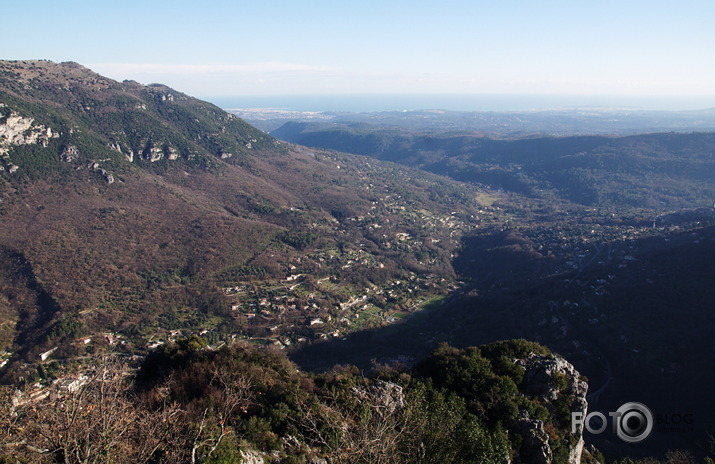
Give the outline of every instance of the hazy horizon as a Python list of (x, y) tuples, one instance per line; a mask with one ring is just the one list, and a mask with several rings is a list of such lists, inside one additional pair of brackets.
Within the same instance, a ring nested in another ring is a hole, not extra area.
[(508, 112), (585, 109), (602, 110), (657, 111), (695, 111), (715, 108), (715, 96), (651, 96), (629, 95), (558, 95), (524, 94), (390, 94), (365, 93), (361, 94), (252, 95), (222, 96), (201, 96), (199, 97), (225, 109), (262, 109), (311, 112), (366, 112), (426, 110)]

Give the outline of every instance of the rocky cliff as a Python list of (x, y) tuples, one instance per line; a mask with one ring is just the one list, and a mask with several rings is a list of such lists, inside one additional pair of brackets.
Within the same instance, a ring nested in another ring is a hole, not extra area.
[[(531, 353), (527, 358), (517, 360), (516, 364), (524, 368), (524, 380), (522, 391), (526, 394), (540, 399), (552, 415), (562, 414), (566, 411), (571, 413), (578, 412), (585, 416), (587, 412), (587, 406), (586, 395), (588, 386), (574, 366), (561, 357), (553, 355), (544, 356)], [(524, 415), (519, 418), (517, 428), (525, 440), (520, 455), (523, 463), (532, 463), (547, 464), (553, 462), (553, 451), (542, 421)], [(568, 441), (569, 445), (568, 462), (572, 464), (580, 463), (584, 446), (583, 425), (579, 425), (576, 429), (576, 433), (571, 435)]]

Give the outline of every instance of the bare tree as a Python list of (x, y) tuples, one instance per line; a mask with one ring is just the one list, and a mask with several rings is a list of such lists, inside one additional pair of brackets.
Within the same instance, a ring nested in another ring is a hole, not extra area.
[(324, 449), (328, 450), (334, 463), (370, 463), (375, 464), (404, 462), (406, 455), (402, 446), (408, 426), (407, 411), (404, 407), (401, 388), (395, 384), (384, 382), (377, 382), (369, 387), (357, 387), (352, 390), (354, 403), (350, 405), (334, 397), (326, 397), (319, 403), (307, 406), (297, 424), (314, 443)]
[(210, 406), (204, 406), (199, 418), (194, 416), (193, 426), (188, 428), (186, 441), (191, 444), (190, 448), (189, 459), (191, 463), (201, 462), (211, 457), (225, 438), (231, 434), (235, 433), (233, 426), (238, 422), (236, 415), (240, 413), (245, 413), (255, 400), (250, 379), (247, 375), (230, 369), (226, 365), (211, 363), (209, 371), (211, 376), (206, 393), (207, 397), (211, 399)]
[(15, 412), (14, 402), (16, 391), (12, 386), (0, 386), (0, 456), (13, 454), (18, 447), (24, 446), (24, 442), (22, 436), (22, 423), (19, 416)]
[(115, 462), (148, 462), (169, 440), (172, 429), (170, 425), (180, 412), (177, 407), (170, 405), (158, 411), (150, 411), (139, 408), (136, 401), (129, 392), (129, 368), (116, 356), (102, 356), (84, 372), (60, 386), (48, 387), (34, 394), (29, 387), (21, 394), (8, 397), (7, 392), (2, 399), (1, 421), (7, 433), (3, 435), (3, 454), (32, 462), (57, 462), (85, 464)]
[(666, 464), (696, 464), (696, 459), (690, 452), (682, 450), (671, 450), (666, 453)]
[(136, 415), (136, 410), (127, 398), (123, 375), (125, 371), (117, 359), (112, 357), (102, 357), (96, 364), (79, 376), (64, 389), (54, 388), (50, 390), (39, 400), (29, 398), (20, 400), (12, 413), (23, 424), (22, 433), (25, 451), (45, 456), (61, 462), (92, 463), (106, 462), (110, 458), (121, 451), (123, 440), (128, 434)]

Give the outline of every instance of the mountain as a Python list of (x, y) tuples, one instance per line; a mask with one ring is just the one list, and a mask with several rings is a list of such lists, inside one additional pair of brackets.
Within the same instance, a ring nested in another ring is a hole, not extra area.
[[(0, 448), (21, 446), (24, 451), (49, 455), (88, 440), (91, 448), (111, 436), (102, 401), (109, 387), (131, 433), (98, 453), (150, 450), (151, 462), (214, 461), (229, 462), (277, 453), (287, 462), (319, 462), (338, 448), (345, 463), (358, 449), (366, 463), (383, 443), (409, 447), (406, 462), (430, 454), (431, 462), (448, 462), (457, 453), (464, 462), (574, 462), (582, 440), (569, 431), (569, 413), (583, 411), (583, 380), (557, 351), (591, 379), (590, 405), (605, 413), (624, 401), (643, 400), (662, 417), (694, 418), (683, 436), (660, 430), (638, 448), (586, 433), (613, 457), (665, 452), (665, 448), (706, 446), (711, 408), (699, 407), (711, 382), (709, 341), (714, 212), (712, 208), (712, 134), (646, 134), (641, 136), (491, 139), (469, 134), (423, 134), (364, 126), (315, 132), (319, 139), (333, 133), (342, 150), (363, 146), (381, 159), (283, 143), (210, 104), (164, 86), (112, 81), (74, 63), (0, 61), (0, 382), (12, 386), (0, 389)], [(71, 427), (63, 423), (65, 404), (80, 405), (85, 411)], [(410, 415), (381, 413), (399, 402), (402, 390)], [(301, 372), (280, 350), (284, 350), (303, 368), (322, 373)], [(497, 342), (513, 338), (536, 340), (547, 347), (524, 341)], [(118, 365), (104, 366), (108, 352)]]
[[(161, 85), (146, 85), (109, 80), (75, 63), (14, 61), (0, 63), (0, 242), (2, 248), (0, 307), (5, 380), (23, 375), (24, 363), (39, 364), (42, 376), (56, 367), (52, 360), (94, 353), (109, 345), (139, 353), (179, 335), (201, 332), (214, 344), (236, 337), (251, 337), (278, 344), (331, 336), (406, 315), (428, 299), (447, 290), (456, 281), (450, 257), (463, 231), (471, 227), (477, 190), (423, 172), (337, 153), (308, 149), (280, 142), (214, 106)], [(387, 310), (383, 294), (389, 290), (391, 302), (400, 310)]]
[(289, 122), (270, 133), (280, 139), (308, 146), (328, 148), (396, 162), (463, 181), (543, 199), (561, 199), (581, 205), (618, 208), (653, 208), (664, 212), (673, 209), (712, 205), (715, 191), (712, 181), (715, 177), (715, 133), (658, 133), (623, 136), (597, 136), (490, 138), (478, 133), (454, 133), (440, 132), (429, 134), (397, 128), (372, 125), (305, 122)]

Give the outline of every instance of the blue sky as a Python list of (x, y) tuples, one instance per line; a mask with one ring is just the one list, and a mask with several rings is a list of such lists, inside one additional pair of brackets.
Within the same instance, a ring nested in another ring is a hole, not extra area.
[(3, 39), (0, 45), (0, 59), (42, 58), (57, 61), (76, 61), (117, 80), (133, 79), (143, 83), (160, 82), (195, 96), (374, 93), (572, 94), (585, 95), (715, 95), (715, 1), (603, 0), (539, 0), (345, 1), (341, 0), (165, 1), (38, 1), (6, 2), (2, 7)]

